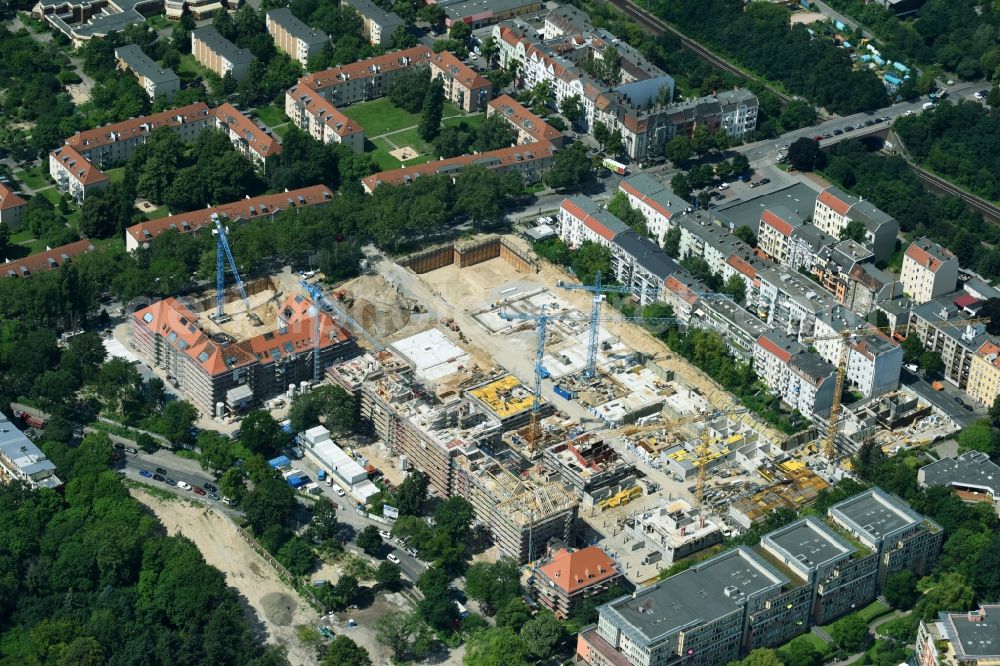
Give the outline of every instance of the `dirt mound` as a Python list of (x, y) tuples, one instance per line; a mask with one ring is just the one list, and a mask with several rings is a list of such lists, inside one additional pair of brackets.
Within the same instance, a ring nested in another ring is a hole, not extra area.
[(349, 314), (370, 333), (380, 337), (390, 336), (405, 327), (410, 320), (414, 303), (398, 294), (380, 275), (364, 275), (344, 285), (345, 299), (349, 304), (348, 309)]
[(297, 601), (290, 596), (284, 593), (272, 592), (263, 596), (260, 601), (267, 620), (272, 623), (279, 626), (287, 626), (292, 623), (293, 613)]

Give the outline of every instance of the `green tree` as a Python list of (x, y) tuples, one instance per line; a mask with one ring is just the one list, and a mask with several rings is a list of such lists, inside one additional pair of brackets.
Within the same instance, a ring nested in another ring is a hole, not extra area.
[(381, 589), (394, 590), (399, 587), (401, 576), (401, 570), (399, 566), (388, 561), (380, 562), (375, 574), (375, 581)]
[(579, 127), (580, 123), (584, 117), (584, 108), (579, 95), (564, 96), (559, 105), (560, 113), (575, 127)]
[(993, 535), (989, 545), (979, 553), (975, 563), (971, 568), (970, 577), (970, 582), (978, 599), (1000, 598), (1000, 535)]
[(284, 480), (275, 478), (267, 478), (256, 484), (253, 490), (244, 497), (241, 504), (245, 516), (248, 522), (257, 534), (261, 534), (268, 527), (272, 525), (282, 525), (294, 510), (296, 503), (293, 490)]
[(744, 280), (739, 274), (734, 274), (725, 282), (722, 288), (723, 293), (727, 294), (736, 302), (742, 304), (745, 298), (746, 288)]
[(829, 633), (838, 648), (852, 653), (862, 649), (868, 638), (868, 631), (866, 621), (857, 614), (851, 614), (835, 622), (830, 626)]
[(120, 357), (114, 357), (103, 365), (97, 377), (96, 386), (100, 397), (114, 412), (124, 415), (130, 415), (140, 403), (142, 380), (135, 366)]
[(907, 363), (914, 363), (918, 361), (920, 356), (924, 350), (923, 345), (919, 338), (916, 334), (910, 334), (900, 343), (904, 353), (904, 361)]
[(822, 166), (822, 154), (819, 148), (819, 144), (815, 140), (810, 138), (802, 137), (793, 142), (789, 147), (787, 153), (787, 157), (789, 164), (799, 171), (810, 171)]
[(910, 571), (904, 570), (887, 577), (883, 590), (884, 595), (892, 607), (901, 610), (907, 610), (913, 607), (919, 597), (916, 587), (916, 578)]
[(418, 603), (418, 611), (423, 619), (432, 626), (440, 630), (449, 629), (458, 616), (458, 610), (448, 590), (451, 581), (451, 577), (442, 566), (435, 564), (421, 574), (417, 581), (417, 586), (424, 596)]
[(742, 666), (784, 666), (783, 662), (775, 650), (767, 648), (758, 648), (751, 651), (743, 660), (736, 662), (731, 662)]
[(416, 113), (420, 111), (424, 103), (424, 99), (431, 82), (429, 67), (408, 67), (394, 77), (389, 92), (389, 99), (394, 105), (411, 113)]
[(998, 394), (995, 399), (989, 410), (990, 419), (995, 427), (1000, 427), (1000, 394)]
[(528, 647), (523, 639), (508, 627), (482, 630), (473, 634), (469, 637), (466, 653), (462, 661), (465, 666), (526, 666), (530, 663)]
[(156, 431), (175, 444), (187, 442), (191, 439), (189, 432), (198, 416), (198, 410), (190, 403), (183, 400), (171, 400), (165, 404), (156, 421)]
[(81, 233), (90, 238), (107, 238), (118, 235), (123, 232), (126, 227), (130, 226), (136, 214), (133, 204), (134, 197), (120, 183), (112, 183), (108, 187), (89, 196), (85, 199), (82, 208), (79, 226)]
[(267, 410), (254, 410), (247, 414), (241, 423), (239, 439), (241, 444), (251, 451), (267, 455), (279, 450), (289, 443), (289, 437)]
[(944, 369), (944, 365), (940, 353), (928, 351), (924, 351), (919, 355), (918, 363), (921, 368), (927, 375), (932, 376), (938, 375)]
[(848, 224), (840, 233), (839, 238), (842, 240), (849, 239), (861, 243), (865, 242), (866, 232), (866, 227), (862, 222), (855, 220), (851, 220)]
[(357, 546), (370, 556), (375, 556), (384, 544), (378, 528), (373, 525), (369, 525), (362, 529), (356, 538)]
[(692, 191), (692, 187), (684, 173), (678, 172), (672, 177), (670, 185), (673, 192), (682, 199), (687, 200), (690, 198)]
[(421, 515), (424, 501), (426, 501), (429, 484), (429, 477), (418, 469), (410, 472), (396, 490), (396, 501), (400, 516), (417, 516)]
[(565, 640), (566, 634), (564, 627), (552, 612), (546, 610), (541, 612), (523, 625), (520, 631), (520, 635), (531, 656), (537, 659), (546, 659), (553, 655), (557, 646)]
[(372, 666), (372, 662), (368, 651), (346, 636), (338, 635), (327, 645), (320, 666)]
[(820, 666), (823, 661), (823, 655), (818, 651), (810, 640), (806, 637), (797, 637), (790, 642), (780, 651), (780, 657), (785, 666)]
[(958, 433), (957, 438), (959, 445), (965, 449), (970, 449), (986, 453), (992, 457), (1000, 453), (1000, 433), (993, 429), (988, 420), (983, 420), (964, 428)]
[(294, 576), (303, 576), (313, 571), (315, 567), (315, 559), (312, 550), (306, 541), (299, 537), (291, 537), (280, 549), (276, 554), (277, 560)]
[[(937, 617), (939, 612), (957, 608), (971, 608), (975, 594), (963, 576), (956, 573), (946, 573), (932, 580), (926, 585), (926, 590), (920, 598), (915, 609), (915, 615), (927, 622)], [(921, 588), (925, 587), (922, 581)]]
[(225, 471), (219, 481), (219, 487), (223, 494), (233, 500), (237, 503), (241, 502), (247, 491), (246, 485), (242, 474), (239, 469), (233, 468)]
[(531, 619), (531, 612), (520, 596), (509, 599), (506, 605), (499, 609), (496, 614), (496, 618), (497, 626), (509, 628), (516, 632), (520, 631), (523, 626)]
[(740, 226), (735, 230), (734, 235), (751, 247), (757, 247), (757, 239), (753, 229), (749, 226)]
[(543, 177), (543, 181), (546, 185), (555, 189), (567, 189), (579, 187), (590, 180), (593, 174), (591, 159), (588, 157), (586, 147), (579, 141), (557, 152), (554, 157), (552, 166)]
[(431, 82), (423, 100), (420, 122), (418, 126), (418, 132), (421, 138), (427, 141), (432, 141), (437, 135), (439, 131), (443, 114), (444, 94), (443, 84), (439, 76)]
[(520, 569), (516, 561), (511, 558), (503, 558), (494, 563), (484, 562), (475, 562), (467, 568), (465, 589), (469, 597), (478, 600), (485, 609), (495, 611), (506, 606), (511, 599), (521, 595), (520, 574)]
[(664, 148), (664, 154), (670, 162), (679, 167), (685, 164), (690, 158), (693, 152), (691, 142), (686, 136), (678, 135), (667, 142)]
[(431, 652), (434, 646), (433, 633), (431, 629), (423, 620), (417, 612), (412, 613), (391, 613), (383, 615), (375, 622), (376, 639), (382, 644), (391, 649), (396, 660), (405, 661), (421, 659)]
[(479, 152), (485, 152), (510, 146), (516, 143), (516, 138), (510, 124), (499, 114), (495, 114), (486, 118), (476, 131), (473, 147)]

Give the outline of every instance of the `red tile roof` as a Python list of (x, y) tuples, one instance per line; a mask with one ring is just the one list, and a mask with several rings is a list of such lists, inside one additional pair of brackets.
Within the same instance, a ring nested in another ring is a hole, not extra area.
[(562, 203), (561, 208), (567, 211), (586, 226), (606, 240), (611, 241), (617, 233), (597, 220), (593, 218), (592, 214), (578, 207), (572, 200), (567, 198)]
[(665, 287), (679, 296), (684, 301), (691, 305), (698, 301), (699, 295), (677, 279), (675, 276), (671, 275), (665, 282)]
[(563, 549), (558, 550), (549, 562), (539, 568), (539, 572), (548, 580), (572, 595), (586, 588), (606, 581), (619, 575), (615, 562), (600, 548), (592, 546), (573, 552)]
[(4, 210), (13, 209), (26, 204), (26, 200), (25, 200), (4, 184), (0, 182), (0, 210)]
[(0, 265), (0, 277), (27, 277), (34, 273), (58, 268), (76, 256), (94, 251), (94, 247), (89, 240), (83, 240), (61, 246)]
[(793, 230), (793, 226), (791, 224), (769, 209), (765, 209), (762, 215), (761, 220), (762, 222), (775, 229), (784, 236), (790, 236)]
[(332, 199), (333, 189), (321, 184), (290, 191), (253, 197), (217, 206), (142, 222), (126, 229), (126, 233), (134, 238), (140, 245), (172, 228), (182, 233), (193, 232), (210, 224), (212, 213), (233, 220), (247, 220), (259, 217), (268, 217), (281, 210), (310, 205), (320, 205)]
[(241, 138), (261, 157), (265, 159), (281, 152), (281, 145), (276, 139), (261, 128), (252, 120), (243, 114), (229, 103), (224, 103), (212, 111), (219, 122)]
[(727, 264), (733, 267), (739, 273), (752, 279), (757, 277), (756, 271), (752, 265), (737, 255), (732, 253), (727, 260)]
[[(919, 245), (918, 242), (912, 242), (904, 254), (932, 272), (936, 272), (943, 263), (941, 259)], [(949, 259), (955, 256), (944, 248), (938, 246), (940, 251)]]
[(380, 172), (366, 177), (362, 181), (366, 191), (371, 192), (381, 185), (394, 185), (407, 184), (417, 177), (442, 173), (454, 173), (471, 164), (482, 164), (488, 168), (493, 169), (520, 163), (525, 164), (538, 160), (551, 158), (556, 151), (551, 142), (543, 141), (534, 143), (509, 147), (497, 150), (429, 162), (422, 164)]
[(463, 62), (451, 52), (443, 51), (433, 55), (431, 61), (432, 66), (442, 71), (450, 77), (459, 81), (464, 87), (472, 91), (493, 86), (491, 81)]
[(520, 130), (524, 130), (535, 142), (544, 140), (555, 141), (562, 139), (562, 133), (534, 114), (508, 95), (504, 94), (489, 103), (488, 115), (498, 115)]
[(433, 52), (425, 46), (416, 46), (409, 49), (392, 52), (372, 58), (331, 68), (305, 76), (298, 80), (300, 84), (304, 84), (317, 91), (337, 85), (347, 80), (372, 77), (378, 74), (401, 69), (414, 65), (430, 63)]
[(303, 103), (306, 111), (311, 117), (318, 118), (339, 136), (344, 137), (363, 132), (364, 130), (359, 123), (350, 119), (317, 92), (302, 82), (288, 90), (286, 94), (295, 100)]
[(846, 216), (852, 204), (839, 198), (831, 192), (829, 188), (826, 189), (819, 195), (818, 200), (842, 216)]
[(77, 133), (67, 139), (65, 143), (84, 151), (99, 146), (144, 135), (161, 126), (176, 126), (208, 117), (210, 109), (204, 102), (192, 104), (141, 117), (129, 119), (118, 123), (114, 123)]
[(764, 334), (758, 338), (757, 343), (760, 347), (780, 360), (784, 363), (788, 363), (792, 357), (791, 352), (779, 346)]
[(108, 180), (106, 175), (78, 152), (75, 148), (67, 144), (54, 150), (49, 154), (65, 167), (72, 177), (84, 185), (91, 185)]
[[(315, 328), (312, 315), (304, 318), (298, 317), (291, 324), (243, 341), (223, 345), (217, 342), (204, 332), (198, 324), (199, 317), (176, 298), (171, 297), (152, 304), (135, 312), (133, 316), (135, 323), (146, 328), (167, 340), (169, 344), (191, 358), (212, 377), (229, 372), (234, 368), (250, 365), (257, 362), (268, 362), (285, 355), (312, 350), (314, 343)], [(321, 349), (347, 341), (351, 336), (327, 315), (321, 312), (320, 341)], [(308, 302), (301, 296), (293, 295), (286, 298), (286, 303)], [(286, 349), (286, 345), (290, 345), (291, 353)]]

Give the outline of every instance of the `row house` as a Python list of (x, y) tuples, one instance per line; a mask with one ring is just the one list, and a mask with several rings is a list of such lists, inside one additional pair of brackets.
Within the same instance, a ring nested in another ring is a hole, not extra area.
[(510, 125), (515, 134), (516, 144), (527, 144), (542, 141), (548, 141), (560, 149), (563, 144), (563, 134), (519, 103), (509, 95), (503, 94), (488, 103), (486, 111), (488, 117), (498, 116)]
[(0, 265), (0, 278), (12, 278), (17, 277), (26, 278), (37, 273), (57, 269), (68, 263), (74, 258), (94, 251), (94, 245), (88, 240), (81, 240), (21, 258)]
[(798, 338), (813, 335), (817, 315), (836, 304), (835, 300), (817, 284), (805, 276), (781, 267), (775, 268), (758, 267), (755, 287), (747, 290), (747, 305), (764, 321), (777, 331)]
[[(899, 344), (882, 334), (859, 315), (841, 305), (837, 305), (816, 317), (814, 338), (811, 343), (821, 357), (836, 367), (846, 347), (846, 382), (860, 391), (866, 399), (895, 390), (898, 386), (903, 360), (903, 351)], [(843, 336), (844, 331), (853, 332), (847, 337)]]
[(899, 232), (899, 226), (896, 220), (867, 201), (850, 195), (835, 187), (828, 187), (817, 197), (813, 214), (813, 224), (823, 232), (839, 238), (841, 234), (851, 222), (858, 222), (865, 227), (865, 245), (871, 249), (878, 261), (887, 261), (895, 251), (896, 238)]
[(445, 91), (445, 98), (469, 113), (485, 111), (487, 103), (492, 99), (492, 82), (453, 54), (447, 51), (443, 51), (432, 55), (430, 63), (431, 79), (440, 79)]
[(427, 46), (416, 46), (411, 48), (395, 51), (371, 58), (334, 67), (307, 75), (299, 79), (299, 83), (322, 95), (326, 100), (338, 106), (344, 106), (357, 102), (381, 98), (387, 94), (392, 82), (401, 71), (414, 66), (429, 65), (434, 54)]
[(297, 61), (304, 67), (308, 66), (309, 58), (319, 53), (330, 40), (328, 35), (321, 30), (309, 27), (294, 15), (290, 9), (286, 7), (268, 10), (265, 14), (266, 27), (274, 42), (277, 49)]
[(235, 81), (241, 81), (248, 73), (254, 55), (247, 49), (238, 47), (230, 41), (226, 39), (212, 26), (208, 25), (191, 31), (191, 52), (197, 62), (220, 77), (225, 77), (228, 73)]
[(753, 360), (753, 350), (759, 337), (769, 330), (767, 326), (726, 295), (715, 293), (702, 294), (694, 313), (689, 322), (690, 326), (714, 331), (719, 334), (733, 357), (741, 363), (750, 364)]
[(477, 154), (469, 154), (381, 172), (365, 177), (362, 181), (363, 190), (369, 195), (382, 184), (399, 185), (411, 184), (417, 178), (430, 175), (446, 175), (454, 179), (466, 166), (478, 165), (498, 173), (517, 173), (525, 184), (537, 183), (542, 176), (552, 165), (556, 149), (550, 142), (544, 141), (531, 144), (509, 147)]
[(349, 118), (317, 92), (300, 82), (288, 90), (285, 95), (285, 114), (295, 126), (307, 132), (315, 139), (323, 143), (340, 143), (358, 154), (364, 151), (365, 136), (363, 127), (355, 121)]
[(985, 325), (979, 322), (973, 323), (967, 320), (973, 319), (961, 305), (963, 296), (961, 291), (922, 304), (912, 309), (909, 332), (918, 336), (925, 350), (939, 353), (944, 364), (943, 375), (945, 379), (961, 389), (967, 388), (972, 361), (977, 352), (989, 339), (985, 329)]
[(918, 303), (924, 303), (954, 291), (957, 287), (959, 264), (957, 257), (947, 249), (925, 237), (911, 243), (905, 251), (900, 274), (900, 278), (905, 294)]
[(994, 337), (985, 341), (976, 352), (970, 364), (969, 376), (966, 390), (971, 397), (986, 407), (992, 407), (1000, 394), (1000, 339)]
[(193, 233), (203, 228), (214, 225), (213, 217), (233, 222), (241, 222), (259, 219), (271, 220), (281, 211), (295, 211), (302, 208), (323, 205), (333, 198), (333, 190), (321, 184), (294, 190), (241, 199), (225, 204), (141, 222), (125, 229), (125, 240), (126, 250), (130, 252), (140, 249), (148, 249), (152, 240), (170, 230), (183, 234)]
[(622, 180), (619, 185), (619, 190), (625, 194), (631, 207), (639, 211), (645, 218), (649, 234), (662, 246), (669, 229), (677, 224), (672, 224), (670, 219), (691, 209), (690, 203), (679, 197), (665, 184), (643, 172)]
[(798, 410), (807, 420), (830, 410), (834, 395), (836, 368), (814, 352), (810, 352), (793, 338), (774, 331), (768, 331), (759, 337), (754, 348), (754, 369), (771, 391), (794, 409)]

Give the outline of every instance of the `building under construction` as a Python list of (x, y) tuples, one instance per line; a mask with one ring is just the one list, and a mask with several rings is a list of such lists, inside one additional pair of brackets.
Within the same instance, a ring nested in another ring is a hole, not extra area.
[(810, 470), (800, 461), (790, 460), (776, 464), (773, 468), (761, 467), (756, 471), (766, 482), (766, 487), (747, 497), (738, 499), (730, 503), (728, 517), (744, 528), (749, 528), (756, 522), (763, 520), (777, 509), (784, 508), (798, 511), (814, 502), (819, 492), (830, 486), (825, 480)]
[(585, 504), (593, 504), (609, 496), (635, 485), (636, 471), (634, 467), (623, 460), (608, 442), (592, 433), (585, 433), (545, 449), (543, 456), (543, 463), (546, 469), (555, 475), (579, 497)]
[[(505, 426), (494, 410), (483, 405), (484, 395), (474, 398), (469, 393), (450, 393), (445, 400), (417, 382), (411, 368), (383, 373), (367, 367), (360, 370), (369, 374), (360, 389), (360, 420), (399, 457), (403, 468), (415, 467), (428, 475), (431, 488), (442, 497), (459, 496), (466, 498), (474, 507), (478, 521), (490, 529), (500, 553), (526, 563), (552, 539), (568, 542), (571, 538), (577, 510), (577, 501), (563, 486), (532, 475), (527, 461), (501, 441)], [(335, 375), (352, 376), (347, 367), (332, 370)]]
[(222, 319), (206, 316), (212, 299), (182, 301), (173, 297), (155, 302), (133, 313), (130, 322), (130, 341), (133, 348), (153, 365), (165, 370), (169, 381), (204, 414), (218, 417), (243, 411), (284, 392), (291, 386), (313, 381), (318, 353), (320, 370), (359, 353), (355, 339), (328, 315), (319, 311), (307, 298), (298, 294), (283, 295), (265, 280), (259, 292), (250, 295), (258, 304), (246, 313), (242, 311), (244, 301), (231, 295)]

